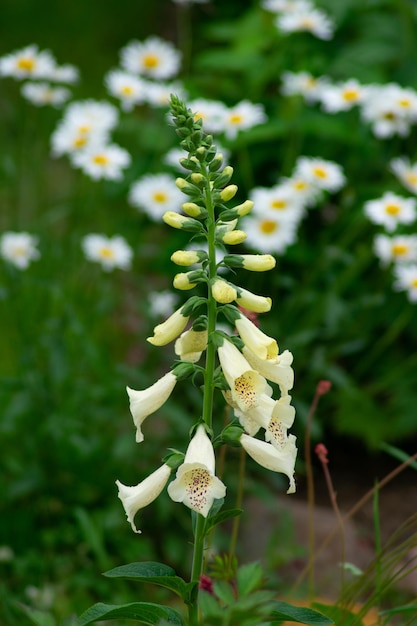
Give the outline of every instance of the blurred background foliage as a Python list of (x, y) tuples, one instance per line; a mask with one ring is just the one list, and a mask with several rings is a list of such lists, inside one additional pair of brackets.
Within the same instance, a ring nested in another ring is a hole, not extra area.
[[(167, 447), (182, 447), (199, 401), (198, 389), (188, 388), (174, 396), (145, 427), (148, 443), (136, 447), (124, 386), (140, 389), (152, 384), (172, 363), (174, 350), (156, 350), (144, 341), (158, 320), (150, 318), (148, 300), (151, 291), (169, 288), (176, 272), (168, 257), (187, 242), (185, 235), (153, 223), (126, 203), (129, 184), (145, 173), (167, 171), (161, 159), (177, 142), (163, 111), (142, 107), (122, 116), (114, 139), (132, 153), (133, 163), (122, 182), (93, 182), (62, 159), (51, 159), (49, 138), (62, 112), (33, 106), (21, 98), (17, 81), (0, 80), (0, 230), (26, 230), (40, 237), (43, 257), (23, 273), (3, 263), (0, 268), (0, 461), (2, 486), (0, 500), (0, 545), (11, 548), (13, 557), (2, 559), (0, 588), (1, 624), (25, 623), (13, 600), (42, 604), (48, 585), (54, 590), (49, 603), (60, 620), (106, 594), (107, 582), (97, 578), (96, 572), (129, 560), (159, 559), (183, 568), (178, 538), (188, 527), (186, 511), (175, 508), (175, 517), (163, 496), (143, 516), (141, 540), (130, 533), (114, 487), (116, 477), (128, 485), (157, 466)], [(341, 81), (353, 77), (366, 84), (394, 82), (417, 89), (416, 6), (406, 0), (322, 0), (315, 4), (327, 10), (338, 26), (333, 41), (322, 41), (304, 33), (282, 35), (274, 28), (271, 16), (254, 1), (217, 0), (185, 11), (168, 0), (135, 2), (108, 0), (59, 3), (46, 0), (2, 0), (0, 11), (1, 55), (34, 43), (53, 52), (59, 62), (78, 65), (82, 79), (73, 97), (107, 99), (102, 76), (118, 63), (118, 51), (132, 39), (143, 39), (153, 34), (174, 42), (184, 53), (182, 80), (191, 98), (212, 98), (232, 105), (243, 99), (264, 103), (269, 122), (240, 134), (229, 148), (242, 201), (254, 186), (268, 186), (290, 173), (299, 155), (320, 156), (342, 164), (349, 184), (309, 214), (300, 227), (298, 240), (278, 261), (277, 270), (266, 275), (239, 274), (236, 282), (274, 299), (272, 313), (262, 316), (262, 328), (294, 353), (296, 384), (293, 395), (298, 412), (296, 431), (301, 443), (308, 408), (318, 380), (325, 378), (334, 383), (314, 424), (314, 436), (349, 449), (375, 451), (383, 441), (396, 444), (411, 452), (416, 435), (417, 309), (405, 296), (392, 290), (392, 278), (374, 256), (371, 243), (378, 229), (363, 216), (363, 203), (388, 191), (404, 192), (387, 168), (390, 158), (403, 155), (416, 160), (416, 129), (407, 138), (376, 139), (354, 111), (331, 116), (297, 98), (283, 98), (279, 92), (282, 71), (306, 71)], [(79, 239), (90, 231), (124, 235), (136, 253), (131, 271), (106, 274), (83, 258)], [(264, 478), (273, 485), (280, 484), (278, 477)]]

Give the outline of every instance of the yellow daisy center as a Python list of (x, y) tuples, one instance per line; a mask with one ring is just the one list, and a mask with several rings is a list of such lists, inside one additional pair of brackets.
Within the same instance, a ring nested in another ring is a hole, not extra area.
[(402, 99), (398, 101), (399, 106), (404, 107), (402, 108), (407, 108), (411, 106), (411, 103), (409, 99)]
[(406, 174), (405, 178), (408, 183), (412, 184), (416, 184), (417, 182), (417, 174), (413, 172), (410, 172)]
[(275, 222), (270, 220), (265, 220), (261, 222), (260, 227), (261, 232), (265, 234), (271, 234), (277, 230), (278, 226), (279, 225)]
[(103, 166), (108, 164), (109, 160), (107, 156), (102, 154), (98, 154), (93, 157), (93, 161), (95, 164)]
[(91, 128), (91, 126), (89, 125), (82, 125), (78, 127), (78, 132), (82, 134), (86, 134), (90, 132)]
[(294, 189), (301, 191), (307, 188), (307, 183), (304, 181), (299, 180), (294, 183)]
[(145, 55), (143, 58), (143, 66), (147, 69), (151, 69), (156, 68), (160, 64), (160, 60), (158, 56), (150, 53), (150, 54)]
[(23, 57), (17, 60), (17, 67), (20, 69), (27, 71), (32, 71), (35, 67), (35, 61), (33, 58), (27, 57)]
[(385, 208), (386, 213), (390, 215), (396, 215), (400, 212), (400, 208), (398, 205), (392, 204), (388, 204)]
[(271, 208), (281, 210), (286, 208), (287, 204), (284, 200), (273, 200), (271, 203)]
[(317, 79), (313, 78), (314, 77), (309, 77), (308, 79), (307, 77), (306, 84), (307, 88), (314, 88), (317, 84)]
[(196, 112), (194, 115), (194, 121), (197, 121), (201, 119), (203, 120), (207, 117), (202, 113), (200, 112)]
[(411, 281), (411, 285), (413, 288), (417, 288), (417, 278), (416, 278)]
[(86, 138), (82, 137), (78, 137), (74, 140), (73, 144), (75, 148), (79, 148), (83, 147), (86, 143)]
[(302, 28), (309, 29), (313, 28), (314, 24), (313, 20), (309, 18), (304, 18), (301, 22), (300, 24)]
[(323, 178), (321, 179), (327, 178), (328, 174), (326, 170), (322, 167), (316, 166), (318, 167), (314, 167), (313, 170), (314, 175), (318, 177), (319, 178)]
[(404, 244), (397, 244), (399, 243), (392, 245), (392, 251), (393, 255), (397, 256), (401, 256), (407, 253), (408, 251), (408, 246)]
[(167, 194), (161, 191), (158, 191), (153, 194), (153, 199), (154, 201), (159, 203), (163, 203), (167, 201)]
[(15, 257), (22, 257), (26, 255), (27, 251), (26, 247), (22, 246), (16, 246), (13, 252)]
[(348, 89), (343, 92), (343, 98), (347, 101), (354, 101), (358, 99), (359, 93), (357, 90), (353, 89)]
[(392, 112), (387, 112), (382, 116), (387, 120), (394, 120), (396, 117), (394, 113)]
[(100, 256), (105, 259), (110, 259), (114, 258), (114, 253), (112, 249), (108, 247), (102, 247), (100, 250)]
[(243, 116), (238, 114), (234, 114), (229, 117), (230, 124), (238, 124), (242, 122), (243, 120)]
[(121, 93), (126, 96), (130, 96), (133, 95), (134, 92), (132, 87), (128, 85), (127, 85), (123, 87), (122, 86)]

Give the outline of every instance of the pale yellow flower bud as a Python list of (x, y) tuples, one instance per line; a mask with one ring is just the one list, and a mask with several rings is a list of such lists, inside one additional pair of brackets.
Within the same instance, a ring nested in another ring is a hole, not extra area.
[(272, 304), (271, 298), (257, 295), (249, 291), (239, 287), (239, 293), (236, 301), (239, 305), (248, 310), (254, 312), (261, 313), (270, 311)]
[(182, 307), (181, 307), (162, 323), (158, 325), (154, 328), (154, 336), (147, 338), (147, 341), (152, 344), (158, 346), (162, 346), (167, 344), (173, 340), (181, 334), (188, 322), (189, 318), (190, 317), (182, 315)]
[(223, 242), (224, 243), (228, 245), (236, 245), (241, 243), (246, 240), (247, 236), (247, 235), (244, 231), (240, 230), (234, 230), (232, 231), (226, 232), (221, 238)]
[(214, 280), (212, 285), (211, 290), (213, 297), (216, 301), (222, 304), (231, 303), (237, 299), (237, 292), (235, 288), (224, 280), (218, 278)]
[(187, 217), (173, 211), (168, 211), (164, 213), (162, 218), (164, 222), (174, 228), (179, 229), (183, 229), (192, 232), (199, 232), (202, 228), (201, 224), (197, 221), (189, 217)]
[(195, 203), (191, 202), (186, 202), (182, 204), (182, 208), (185, 213), (191, 217), (198, 217), (203, 213), (204, 209), (200, 206)]
[(178, 273), (174, 278), (173, 285), (176, 289), (183, 290), (189, 290), (195, 287), (197, 283), (191, 283), (189, 279), (189, 277), (187, 273)]
[(200, 261), (201, 253), (200, 254), (196, 251), (178, 250), (171, 255), (171, 261), (180, 266), (189, 266), (197, 263)]
[(238, 189), (237, 185), (229, 185), (223, 189), (220, 193), (220, 197), (222, 201), (226, 202), (232, 199), (236, 194)]
[(230, 267), (238, 267), (253, 271), (267, 271), (274, 268), (276, 264), (276, 260), (273, 256), (268, 254), (261, 255), (251, 255), (247, 254), (241, 255), (236, 254), (234, 255), (225, 255), (224, 260), (225, 264)]
[(198, 186), (205, 182), (203, 181), (205, 180), (202, 174), (200, 173), (192, 173), (191, 175), (191, 179), (194, 184)]
[(247, 200), (246, 201), (239, 205), (233, 208), (235, 209), (232, 210), (236, 211), (240, 218), (241, 217), (246, 216), (253, 209), (254, 203), (253, 201)]

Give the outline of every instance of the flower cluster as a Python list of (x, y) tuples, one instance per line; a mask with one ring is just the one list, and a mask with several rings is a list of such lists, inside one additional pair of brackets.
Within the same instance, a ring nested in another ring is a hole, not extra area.
[(317, 9), (310, 0), (263, 0), (262, 7), (266, 10), (276, 15), (275, 24), (278, 30), (283, 33), (308, 32), (319, 39), (328, 40), (333, 37), (334, 25), (332, 21), (324, 11)]
[(60, 156), (64, 154), (69, 156), (73, 166), (79, 168), (96, 180), (104, 178), (118, 181), (122, 176), (123, 169), (130, 165), (131, 158), (127, 151), (117, 145), (110, 142), (110, 134), (118, 122), (118, 111), (114, 106), (106, 102), (101, 102), (93, 100), (73, 101), (66, 109), (63, 117), (54, 132), (51, 139), (53, 156)]
[[(234, 170), (229, 166), (223, 166), (223, 159), (213, 142), (212, 136), (203, 132), (202, 121), (174, 95), (171, 104), (174, 121), (186, 154), (181, 164), (190, 174), (176, 179), (176, 187), (189, 197), (182, 205), (182, 213), (168, 209), (163, 216), (164, 222), (174, 228), (199, 235), (206, 239), (206, 249), (176, 250), (170, 259), (183, 270), (174, 277), (174, 287), (186, 291), (205, 285), (205, 296), (193, 295), (164, 321), (156, 326), (148, 340), (153, 345), (162, 347), (174, 341), (175, 353), (179, 360), (175, 366), (146, 390), (127, 389), (138, 444), (144, 441), (143, 425), (146, 418), (162, 407), (174, 390), (178, 382), (200, 374), (204, 379), (203, 413), (192, 429), (192, 437), (184, 456), (176, 452), (165, 458), (161, 467), (135, 486), (127, 486), (117, 481), (118, 491), (128, 519), (134, 531), (138, 532), (134, 520), (136, 513), (158, 496), (169, 482), (167, 491), (172, 500), (182, 503), (204, 517), (208, 516), (214, 501), (224, 498), (227, 488), (216, 475), (214, 445), (241, 445), (257, 463), (268, 469), (285, 474), (289, 481), (288, 493), (295, 491), (294, 470), (296, 455), (295, 437), (287, 432), (294, 422), (295, 413), (289, 393), (293, 385), (292, 355), (289, 351), (279, 352), (277, 342), (266, 334), (242, 312), (242, 308), (255, 314), (270, 311), (271, 298), (255, 294), (221, 277), (218, 273), (219, 266), (265, 272), (275, 267), (275, 260), (270, 254), (246, 255), (225, 253), (219, 263), (216, 258), (216, 247), (241, 243), (247, 234), (237, 228), (238, 220), (252, 211), (253, 203), (250, 199), (229, 209), (227, 205), (237, 194), (237, 185), (229, 184)], [(223, 417), (220, 425), (213, 420), (212, 399), (215, 388), (221, 391), (233, 417), (225, 428)], [(217, 320), (221, 316), (234, 325), (235, 334), (230, 336), (221, 330)], [(274, 390), (270, 382), (279, 388), (280, 398), (274, 399)], [(175, 478), (169, 483), (172, 470), (176, 470)], [(264, 434), (263, 440), (256, 436), (261, 429)], [(205, 366), (198, 365), (205, 354)], [(216, 355), (220, 368), (215, 368)]]
[[(82, 239), (81, 246), (87, 259), (100, 264), (105, 271), (110, 271), (117, 268), (126, 270), (130, 268), (133, 254), (132, 250), (123, 237), (119, 236), (108, 237), (100, 234), (91, 234), (86, 236)], [(40, 258), (40, 253), (37, 247), (39, 238), (26, 232), (5, 232), (0, 238), (0, 255), (5, 261), (21, 270), (27, 269), (31, 262)]]
[(395, 83), (380, 85), (375, 84), (363, 85), (354, 78), (341, 82), (332, 82), (326, 75), (316, 78), (308, 72), (297, 72), (283, 72), (281, 90), (284, 95), (302, 95), (308, 104), (319, 103), (325, 112), (333, 114), (359, 107), (361, 119), (370, 126), (375, 136), (382, 139), (388, 138), (395, 135), (404, 136), (408, 135), (412, 126), (417, 123), (417, 91), (411, 88), (401, 86)]
[(245, 219), (244, 226), (248, 234), (246, 244), (256, 251), (278, 254), (282, 254), (288, 246), (296, 241), (298, 226), (306, 213), (306, 209), (316, 205), (322, 198), (324, 193), (334, 193), (339, 191), (344, 185), (346, 181), (342, 169), (338, 164), (321, 158), (307, 157), (299, 157), (296, 163), (291, 177), (283, 179), (271, 188), (253, 188), (249, 197), (254, 203), (254, 211)]
[(0, 76), (13, 78), (28, 81), (22, 85), (21, 92), (26, 99), (37, 106), (51, 105), (57, 108), (71, 98), (71, 91), (64, 87), (55, 86), (56, 83), (72, 84), (77, 82), (79, 77), (78, 69), (70, 64), (58, 65), (53, 55), (48, 51), (40, 51), (36, 45), (30, 45), (22, 49), (15, 51), (0, 58)]
[[(395, 279), (394, 288), (401, 291), (406, 291), (411, 302), (417, 302), (417, 234), (408, 232), (406, 228), (414, 224), (414, 231), (417, 218), (417, 199), (413, 197), (404, 197), (392, 192), (385, 192), (382, 197), (366, 202), (364, 208), (365, 213), (370, 220), (384, 229), (385, 233), (377, 235), (374, 240), (374, 250), (383, 267), (391, 266)], [(403, 185), (410, 191), (417, 194), (417, 163), (411, 165), (407, 158), (396, 158), (391, 161), (391, 169)]]

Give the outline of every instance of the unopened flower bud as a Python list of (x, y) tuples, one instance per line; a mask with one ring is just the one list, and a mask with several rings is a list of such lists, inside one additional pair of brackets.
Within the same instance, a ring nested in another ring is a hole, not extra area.
[(220, 168), (223, 161), (223, 156), (221, 153), (217, 153), (212, 160), (209, 165), (209, 169), (212, 173), (216, 171)]
[(184, 212), (185, 213), (191, 217), (197, 218), (204, 218), (207, 213), (207, 212), (204, 208), (193, 202), (187, 202), (182, 204), (182, 208)]
[(199, 188), (194, 185), (190, 184), (188, 181), (183, 178), (180, 177), (176, 179), (175, 183), (178, 189), (179, 189), (184, 193), (187, 195), (192, 196), (197, 196), (201, 194)]
[(227, 231), (221, 238), (222, 242), (228, 245), (236, 245), (241, 243), (247, 239), (247, 235), (244, 231), (240, 230), (233, 230), (231, 231)]
[(199, 187), (201, 187), (204, 185), (205, 179), (201, 173), (200, 173), (195, 172), (191, 174), (191, 179), (193, 183)]
[(189, 266), (198, 263), (207, 258), (207, 253), (204, 251), (180, 250), (178, 250), (171, 255), (171, 261), (180, 266)]
[(173, 285), (176, 289), (183, 290), (189, 290), (195, 287), (197, 283), (192, 283), (190, 280), (189, 273), (180, 273), (176, 274), (173, 281)]
[(238, 295), (236, 302), (241, 306), (249, 310), (254, 312), (261, 313), (270, 311), (272, 304), (271, 298), (257, 295), (243, 288), (239, 288)]
[(232, 199), (236, 194), (238, 189), (237, 185), (229, 185), (223, 189), (220, 193), (220, 197), (222, 201), (226, 202)]
[(231, 180), (233, 173), (233, 169), (231, 166), (227, 166), (219, 173), (213, 175), (212, 179), (214, 188), (220, 189)]
[(196, 220), (189, 217), (184, 216), (173, 211), (167, 211), (162, 218), (164, 222), (174, 228), (184, 230), (190, 232), (201, 232), (203, 227), (201, 223)]
[(243, 268), (252, 271), (267, 271), (274, 268), (276, 264), (275, 258), (271, 255), (267, 254), (251, 255), (247, 254), (241, 255), (235, 254), (237, 255), (226, 255), (223, 260), (226, 265), (230, 267), (234, 267)]

